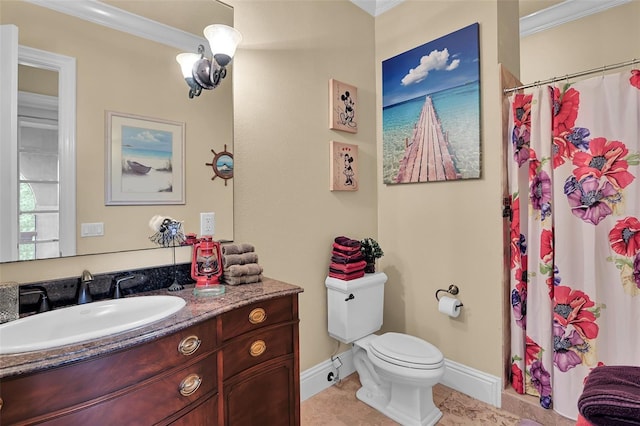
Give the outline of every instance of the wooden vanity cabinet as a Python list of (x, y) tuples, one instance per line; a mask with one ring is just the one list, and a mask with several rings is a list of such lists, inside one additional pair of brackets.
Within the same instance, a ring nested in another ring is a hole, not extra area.
[(298, 299), (296, 294), (266, 300), (232, 310), (159, 339), (126, 349), (72, 364), (34, 373), (0, 379), (0, 426), (38, 424), (73, 426), (78, 425), (167, 425), (188, 426), (299, 425)]
[(222, 331), (221, 336), (223, 367), (220, 387), (223, 411), (223, 425), (228, 426), (250, 426), (254, 425), (285, 426), (297, 426), (300, 422), (298, 339), (298, 301), (296, 295), (258, 302), (222, 315), (220, 318)]

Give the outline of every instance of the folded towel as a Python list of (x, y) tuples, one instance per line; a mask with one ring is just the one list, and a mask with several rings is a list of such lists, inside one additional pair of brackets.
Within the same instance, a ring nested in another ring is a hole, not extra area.
[(339, 245), (344, 246), (352, 247), (356, 247), (359, 249), (361, 244), (360, 241), (356, 240), (343, 236), (339, 236), (334, 239), (334, 242)]
[(263, 272), (263, 268), (255, 262), (250, 264), (240, 265), (233, 265), (228, 268), (224, 268), (224, 275), (231, 277), (237, 277), (251, 275), (258, 275)]
[(355, 279), (363, 277), (365, 273), (364, 270), (357, 271), (349, 274), (339, 273), (333, 272), (330, 270), (328, 275), (333, 278), (334, 278), (345, 281), (349, 281)]
[(253, 263), (258, 263), (258, 257), (257, 253), (253, 252), (248, 252), (240, 254), (223, 254), (223, 264), (225, 268), (229, 266), (236, 265), (241, 265)]
[(358, 252), (357, 254), (353, 255), (346, 255), (339, 253), (334, 252), (331, 257), (331, 261), (335, 263), (343, 264), (352, 263), (358, 262), (364, 260), (364, 256), (362, 253)]
[(222, 280), (225, 284), (230, 285), (239, 285), (244, 284), (257, 283), (262, 281), (262, 275), (251, 275), (236, 277), (231, 277), (224, 274)]
[(221, 246), (222, 254), (239, 254), (251, 252), (255, 252), (255, 248), (253, 245), (246, 243), (242, 243), (238, 244), (225, 244)]
[(330, 263), (330, 270), (334, 272), (352, 273), (360, 270), (364, 270), (366, 266), (366, 261), (362, 260), (363, 261), (352, 263), (346, 264)]
[(333, 243), (332, 250), (333, 248), (333, 253), (335, 253), (347, 255), (355, 255), (361, 251), (360, 247), (355, 247), (343, 246), (336, 243)]
[(596, 426), (607, 426), (640, 425), (640, 367), (632, 366), (600, 366), (593, 369), (587, 377), (582, 394), (578, 400), (578, 408), (581, 415), (588, 421)]

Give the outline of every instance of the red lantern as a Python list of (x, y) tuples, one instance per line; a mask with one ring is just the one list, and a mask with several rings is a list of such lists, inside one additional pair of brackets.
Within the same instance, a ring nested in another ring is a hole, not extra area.
[(199, 241), (193, 245), (191, 272), (191, 276), (196, 282), (194, 290), (194, 295), (200, 295), (213, 296), (225, 293), (225, 287), (219, 283), (223, 273), (222, 256), (219, 242), (213, 241), (212, 236), (203, 236)]

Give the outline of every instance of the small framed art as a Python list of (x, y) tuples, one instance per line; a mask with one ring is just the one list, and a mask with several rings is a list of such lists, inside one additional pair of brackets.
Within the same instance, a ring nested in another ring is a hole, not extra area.
[(358, 174), (358, 145), (330, 141), (330, 191), (354, 191), (358, 190), (359, 175)]
[(105, 205), (142, 205), (185, 204), (184, 129), (184, 123), (128, 114), (106, 111), (106, 176)]
[(329, 79), (330, 109), (329, 113), (330, 117), (329, 124), (330, 129), (343, 131), (351, 133), (357, 133), (357, 87), (333, 79)]

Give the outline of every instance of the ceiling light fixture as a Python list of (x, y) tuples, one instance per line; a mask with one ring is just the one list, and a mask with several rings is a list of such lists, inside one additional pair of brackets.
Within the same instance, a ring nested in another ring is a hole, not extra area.
[(242, 41), (242, 36), (239, 31), (229, 26), (220, 24), (208, 25), (204, 30), (204, 36), (208, 41), (213, 56), (211, 60), (204, 56), (205, 48), (202, 44), (198, 46), (198, 53), (181, 53), (176, 56), (176, 60), (180, 65), (185, 80), (189, 87), (189, 98), (199, 96), (203, 89), (210, 90), (216, 88), (225, 77), (227, 72), (226, 68), (232, 60), (238, 45)]

